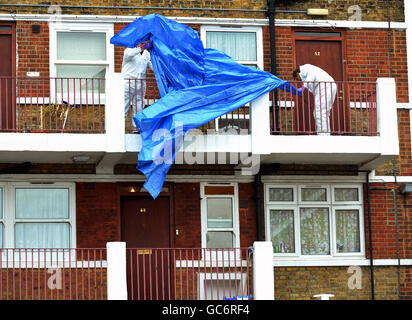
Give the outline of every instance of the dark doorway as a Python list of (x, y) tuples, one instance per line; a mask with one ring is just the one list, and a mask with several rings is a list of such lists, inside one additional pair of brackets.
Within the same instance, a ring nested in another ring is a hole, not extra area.
[[(337, 85), (337, 92), (335, 102), (331, 110), (330, 119), (331, 130), (332, 134), (347, 132), (350, 126), (349, 105), (345, 96), (347, 90), (343, 90), (343, 82), (344, 78), (342, 42), (343, 38), (340, 32), (327, 33), (309, 32), (295, 32), (295, 59), (296, 67), (306, 64), (311, 64), (319, 67), (324, 70), (333, 77)], [(298, 117), (296, 121), (298, 127), (298, 131), (316, 131), (315, 120), (313, 116), (314, 102), (313, 95), (306, 95), (298, 98), (304, 100), (297, 104), (297, 108), (306, 108), (306, 110), (297, 110)]]
[(14, 76), (15, 72), (15, 29), (13, 24), (1, 22), (0, 25), (0, 99), (0, 131), (7, 131), (15, 129), (15, 83), (12, 77)]
[(129, 299), (137, 300), (168, 299), (172, 299), (171, 290), (166, 289), (171, 287), (173, 270), (174, 266), (170, 256), (170, 251), (161, 248), (170, 248), (170, 222), (169, 197), (159, 197), (154, 200), (149, 197), (135, 197), (125, 196), (121, 198), (121, 235), (122, 241), (126, 242), (127, 252), (128, 289)]

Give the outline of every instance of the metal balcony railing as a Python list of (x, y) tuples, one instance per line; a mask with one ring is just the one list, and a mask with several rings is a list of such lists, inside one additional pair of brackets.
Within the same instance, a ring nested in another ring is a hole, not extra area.
[(94, 133), (105, 133), (105, 79), (97, 78), (66, 78), (32, 77), (0, 77), (0, 132), (43, 132)]
[(291, 82), (295, 87), (299, 88), (303, 86), (311, 88), (314, 93), (317, 89), (317, 95), (307, 90), (303, 91), (302, 95), (300, 96), (278, 89), (271, 92), (272, 109), (271, 126), (271, 133), (279, 135), (314, 135), (318, 134), (341, 135), (368, 136), (375, 136), (379, 134), (378, 130), (377, 115), (376, 86), (376, 82), (359, 82), (338, 81), (334, 82)]

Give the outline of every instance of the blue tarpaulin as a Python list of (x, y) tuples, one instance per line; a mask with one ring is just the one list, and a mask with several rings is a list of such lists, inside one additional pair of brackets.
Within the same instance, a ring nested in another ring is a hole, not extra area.
[(247, 104), (261, 95), (279, 87), (289, 92), (296, 93), (296, 89), (288, 82), (280, 79), (270, 73), (239, 64), (223, 52), (214, 49), (204, 48), (202, 43), (196, 31), (185, 25), (166, 18), (158, 14), (151, 14), (135, 20), (110, 39), (112, 44), (125, 47), (136, 47), (140, 42), (150, 41), (152, 47), (150, 51), (153, 69), (161, 97), (157, 102), (135, 115), (134, 120), (142, 137), (142, 148), (138, 155), (137, 167), (146, 177), (145, 188), (155, 199), (160, 192), (167, 174), (174, 161), (176, 154), (182, 146), (184, 135), (189, 131)]

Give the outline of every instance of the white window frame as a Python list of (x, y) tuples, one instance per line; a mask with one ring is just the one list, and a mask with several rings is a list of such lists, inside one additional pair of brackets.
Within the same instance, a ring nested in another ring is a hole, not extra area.
[(266, 223), (266, 235), (267, 241), (271, 241), (270, 236), (270, 210), (289, 210), (293, 211), (294, 215), (294, 234), (295, 248), (295, 252), (293, 253), (273, 253), (278, 257), (299, 257), (301, 254), (301, 246), (295, 242), (299, 240), (299, 244), (300, 244), (300, 224), (295, 222), (299, 220), (299, 214), (297, 205), (293, 206), (292, 206), (284, 204), (285, 205), (267, 205), (267, 209), (266, 210), (267, 214), (266, 218), (268, 223)]
[[(207, 43), (207, 31), (220, 32), (252, 32), (256, 33), (256, 56), (257, 60), (255, 62), (251, 61), (241, 61), (237, 60), (236, 62), (249, 65), (252, 64), (256, 64), (259, 70), (264, 70), (263, 40), (263, 33), (261, 27), (249, 26), (234, 27), (211, 25), (202, 25), (200, 28), (200, 38), (205, 48)], [(230, 116), (227, 114), (215, 119), (215, 125), (216, 131), (219, 131), (219, 119), (237, 119), (237, 115), (232, 113)], [(251, 116), (247, 115), (242, 116), (250, 121), (250, 117)], [(250, 103), (245, 105), (250, 107)]]
[[(346, 205), (363, 203), (363, 190), (362, 186), (356, 185), (334, 185), (331, 189), (332, 204), (339, 206), (340, 205)], [(357, 201), (336, 201), (335, 196), (335, 188), (349, 188), (358, 189), (358, 194), (359, 200)]]
[(252, 64), (256, 64), (258, 68), (260, 70), (264, 70), (263, 47), (263, 35), (261, 27), (249, 26), (233, 27), (210, 25), (202, 25), (200, 29), (200, 37), (202, 41), (205, 48), (207, 43), (206, 39), (208, 31), (217, 32), (252, 32), (256, 33), (256, 51), (257, 58), (256, 63), (254, 63), (251, 61), (236, 61), (242, 64)]
[[(201, 246), (206, 250), (202, 250), (202, 260), (213, 260), (220, 259), (222, 255), (222, 251), (219, 249), (208, 249), (207, 244), (206, 235), (209, 230), (228, 231), (233, 232), (234, 237), (233, 248), (240, 248), (239, 216), (239, 208), (238, 201), (239, 203), (238, 190), (238, 184), (236, 183), (218, 184), (202, 183), (200, 184), (201, 202)], [(207, 228), (207, 198), (231, 198), (233, 206), (232, 205), (233, 215), (233, 228)], [(217, 186), (225, 187), (230, 186), (234, 187), (234, 195), (205, 195), (205, 186)], [(225, 259), (230, 251), (230, 258), (233, 259), (235, 258), (233, 250), (224, 250)], [(240, 250), (236, 250), (236, 256), (240, 256)]]
[[(213, 287), (208, 289), (213, 291), (213, 300), (218, 300), (217, 291), (219, 289), (223, 290), (223, 281), (229, 280), (233, 283), (230, 288), (225, 287), (225, 291), (233, 290), (236, 286), (235, 282), (237, 282), (237, 290), (238, 294), (241, 294), (243, 290), (248, 285), (247, 281), (248, 279), (246, 273), (239, 272), (221, 273), (209, 273), (199, 272), (197, 275), (198, 300), (206, 300), (207, 296), (209, 299), (212, 295), (206, 289), (206, 297), (205, 294), (205, 285), (211, 282), (213, 283)], [(223, 296), (219, 294), (219, 299), (223, 301)], [(243, 300), (248, 300), (248, 297), (243, 296)], [(232, 298), (227, 296), (230, 292), (225, 292), (227, 298)]]
[[(267, 204), (277, 204), (284, 205), (297, 204), (298, 200), (297, 187), (296, 185), (278, 184), (280, 185), (270, 185), (265, 188), (265, 199), (267, 199)], [(269, 192), (271, 188), (281, 189), (285, 189), (285, 188), (289, 189), (293, 189), (293, 194), (294, 198), (293, 201), (271, 201), (270, 198), (270, 192)]]
[[(48, 184), (36, 184), (24, 182), (12, 182), (8, 183), (1, 183), (0, 185), (3, 189), (3, 219), (4, 223), (3, 230), (3, 248), (15, 248), (15, 226), (17, 222), (33, 222), (37, 221), (42, 222), (57, 222), (55, 221), (68, 223), (70, 228), (69, 236), (70, 236), (69, 244), (70, 248), (76, 248), (76, 227), (75, 223), (76, 219), (75, 214), (75, 187), (74, 183), (63, 183), (63, 182)], [(69, 216), (67, 219), (41, 219), (16, 219), (16, 213), (15, 196), (17, 188), (44, 189), (68, 189), (69, 194), (68, 202), (69, 206), (68, 210)]]
[[(278, 209), (281, 210), (294, 210), (294, 216), (295, 248), (295, 253), (273, 253), (273, 257), (283, 259), (291, 258), (302, 260), (320, 260), (342, 258), (365, 258), (365, 241), (363, 191), (363, 184), (356, 184), (334, 183), (329, 184), (323, 183), (306, 183), (285, 184), (279, 184), (269, 183), (265, 184), (265, 201), (266, 241), (271, 241), (270, 234), (270, 210)], [(318, 208), (325, 207), (329, 208), (329, 231), (330, 251), (330, 255), (302, 255), (301, 250), (300, 219), (300, 208), (310, 208)], [(360, 252), (338, 253), (336, 247), (336, 210), (343, 210), (359, 210)], [(321, 201), (318, 202), (308, 201), (301, 202), (301, 192), (302, 188), (327, 188), (327, 202)], [(277, 201), (269, 201), (269, 188), (293, 188), (295, 193), (293, 202)], [(334, 188), (358, 188), (359, 201), (340, 201), (336, 202), (334, 198)]]
[[(99, 65), (106, 65), (106, 75), (114, 72), (114, 46), (109, 43), (114, 34), (114, 23), (85, 23), (63, 22), (50, 22), (49, 25), (50, 51), (49, 55), (50, 77), (55, 79), (56, 75), (56, 65), (61, 64), (68, 64)], [(57, 32), (86, 32), (106, 33), (106, 60), (97, 61), (69, 60), (57, 60)], [(79, 103), (80, 98), (84, 101), (86, 101), (86, 94), (84, 93), (80, 94), (76, 93), (75, 101), (69, 103)], [(55, 82), (50, 79), (50, 92), (55, 92)], [(100, 95), (100, 102), (104, 104), (105, 98), (105, 93)], [(99, 97), (97, 92), (94, 97), (95, 102), (99, 101)], [(61, 97), (55, 97), (51, 94), (52, 100), (55, 98), (59, 99)], [(57, 94), (60, 96), (65, 94)], [(50, 102), (56, 102), (55, 100)], [(93, 100), (89, 98), (88, 100)]]
[[(333, 255), (339, 257), (351, 257), (358, 256), (363, 257), (365, 250), (365, 245), (364, 224), (364, 219), (362, 219), (363, 214), (362, 210), (359, 205), (351, 205), (347, 206), (342, 205), (338, 206), (332, 206), (333, 214), (332, 213), (333, 223), (332, 227), (333, 233)], [(359, 228), (360, 236), (359, 234), (360, 246), (360, 253), (352, 252), (343, 252), (341, 253), (337, 251), (336, 243), (336, 210), (359, 210)]]

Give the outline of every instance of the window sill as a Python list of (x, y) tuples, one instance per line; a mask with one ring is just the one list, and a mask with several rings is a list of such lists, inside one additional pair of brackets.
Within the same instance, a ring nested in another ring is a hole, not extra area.
[(321, 266), (357, 266), (370, 265), (370, 260), (363, 257), (349, 257), (351, 258), (338, 257), (330, 258), (332, 257), (324, 258), (311, 259), (305, 258), (293, 258), (277, 257), (273, 257), (273, 267), (298, 267)]
[[(370, 266), (370, 260), (364, 257), (350, 257), (344, 258), (344, 257), (309, 259), (296, 258), (274, 257), (273, 260), (273, 267), (325, 267), (329, 266), (333, 267), (346, 266)], [(373, 262), (374, 266), (398, 266), (398, 259), (374, 259)], [(400, 259), (400, 265), (407, 266), (412, 265), (412, 259)]]

